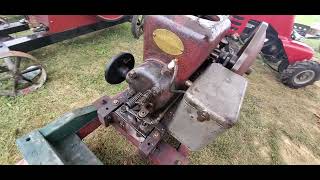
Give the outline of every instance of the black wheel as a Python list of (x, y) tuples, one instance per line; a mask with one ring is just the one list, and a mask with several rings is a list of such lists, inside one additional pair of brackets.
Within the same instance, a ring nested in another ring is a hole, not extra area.
[(131, 31), (133, 35), (136, 39), (140, 39), (139, 38), (143, 33), (144, 19), (144, 15), (133, 15), (131, 22)]
[(290, 65), (284, 70), (283, 71), (280, 76), (281, 82), (291, 88), (299, 88), (307, 86), (312, 84), (319, 79), (320, 75), (320, 65), (318, 62), (314, 61), (304, 61), (302, 62), (298, 62), (292, 65)]
[(282, 60), (278, 67), (278, 72), (282, 73), (288, 66), (289, 64), (288, 60), (284, 59), (285, 60)]
[(105, 75), (105, 79), (108, 83), (113, 84), (118, 84), (124, 81), (128, 72), (134, 68), (135, 60), (134, 61), (134, 57), (132, 54), (125, 52), (123, 52), (113, 57), (110, 62), (106, 65)]

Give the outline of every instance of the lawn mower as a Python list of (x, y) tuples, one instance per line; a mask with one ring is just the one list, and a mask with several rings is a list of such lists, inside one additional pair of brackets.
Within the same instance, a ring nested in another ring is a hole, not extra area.
[(265, 62), (272, 68), (280, 73), (280, 78), (281, 82), (291, 88), (301, 88), (311, 84), (320, 79), (320, 66), (319, 61), (314, 58), (314, 49), (303, 43), (298, 41), (301, 37), (314, 39), (319, 37), (319, 31), (317, 28), (313, 28), (300, 24), (294, 22), (295, 17), (292, 15), (235, 15), (230, 17), (232, 24), (231, 31), (240, 35), (239, 41), (245, 42), (253, 31), (261, 22), (266, 22), (270, 25), (267, 30), (266, 41), (261, 51), (261, 54)]
[[(35, 90), (42, 86), (45, 83), (47, 75), (43, 65), (34, 57), (27, 53), (27, 52), (55, 43), (89, 33), (110, 27), (126, 22), (132, 21), (132, 32), (136, 38), (141, 35), (139, 31), (141, 28), (137, 18), (135, 16), (119, 15), (37, 15), (28, 15), (24, 18), (17, 22), (9, 23), (6, 18), (0, 18), (0, 95), (9, 96), (13, 96), (26, 94)], [(33, 34), (16, 38), (12, 36), (13, 33), (22, 32), (27, 30), (31, 30)]]
[(109, 84), (119, 84), (126, 80), (128, 87), (114, 97), (103, 96), (91, 105), (77, 109), (64, 115), (42, 128), (33, 131), (17, 139), (17, 145), (24, 158), (19, 164), (54, 164), (59, 165), (82, 164), (103, 164), (81, 140), (100, 126), (108, 127), (112, 126), (137, 148), (139, 154), (150, 160), (150, 164), (167, 165), (181, 165), (188, 164), (188, 155), (190, 151), (198, 151), (214, 141), (221, 134), (235, 125), (238, 120), (242, 103), (246, 92), (247, 81), (244, 75), (250, 72), (250, 67), (254, 62), (264, 43), (268, 24), (263, 22), (258, 25), (247, 42), (236, 51), (230, 47), (238, 43), (231, 38), (229, 32), (232, 23), (227, 16), (217, 15), (210, 15), (210, 19), (191, 15), (149, 15), (144, 17), (143, 29), (144, 33), (143, 63), (135, 67), (135, 59), (133, 54), (126, 52), (122, 52), (114, 57), (108, 62), (104, 73), (105, 79)]

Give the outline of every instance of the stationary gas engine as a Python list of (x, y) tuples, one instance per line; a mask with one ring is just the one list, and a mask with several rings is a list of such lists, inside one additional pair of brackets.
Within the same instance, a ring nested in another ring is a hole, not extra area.
[[(268, 24), (262, 22), (248, 42), (238, 50), (228, 33), (231, 23), (227, 16), (215, 16), (209, 20), (201, 17), (184, 15), (161, 16), (157, 15), (145, 16), (144, 23), (144, 46), (143, 63), (134, 68), (135, 61), (133, 55), (129, 53), (121, 53), (113, 58), (107, 65), (105, 73), (106, 81), (111, 84), (118, 84), (124, 81), (128, 82), (128, 88), (113, 98), (105, 96), (94, 103), (98, 118), (90, 122), (99, 122), (106, 126), (112, 125), (138, 147), (141, 154), (150, 158), (154, 164), (184, 164), (188, 162), (186, 157), (189, 150), (194, 151), (201, 149), (210, 143), (220, 134), (235, 124), (238, 119), (240, 110), (247, 86), (247, 81), (242, 75), (249, 73), (250, 68), (263, 45)], [(89, 132), (82, 130), (91, 123), (83, 123), (87, 124), (79, 131), (75, 131), (81, 139)], [(17, 141), (23, 153), (25, 142)], [(67, 162), (71, 164), (78, 164), (75, 162)], [(44, 138), (50, 143), (45, 134)]]
[[(128, 134), (141, 143), (140, 149), (146, 156), (154, 150), (161, 139), (167, 132), (180, 142), (192, 150), (197, 150), (208, 144), (219, 134), (234, 125), (238, 118), (241, 104), (244, 96), (247, 83), (241, 75), (248, 71), (262, 46), (264, 40), (265, 26), (261, 27), (259, 34), (240, 50), (231, 49), (230, 39), (225, 38), (231, 25), (229, 19), (223, 16), (217, 16), (214, 21), (192, 16), (149, 16), (145, 18), (144, 34), (144, 63), (133, 69), (134, 65), (134, 57), (129, 53), (122, 53), (112, 59), (107, 66), (105, 74), (106, 81), (111, 84), (117, 84), (126, 80), (129, 86), (128, 90), (117, 98), (106, 100), (106, 104), (98, 108), (99, 119), (103, 124), (118, 123)], [(254, 53), (248, 53), (250, 47)]]

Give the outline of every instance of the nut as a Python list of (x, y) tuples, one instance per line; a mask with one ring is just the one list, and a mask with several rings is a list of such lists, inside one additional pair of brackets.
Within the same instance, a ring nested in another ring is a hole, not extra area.
[(126, 107), (124, 106), (123, 105), (120, 109), (120, 110), (122, 113), (126, 112)]
[(185, 84), (188, 88), (189, 87), (193, 84), (192, 81), (188, 80), (186, 82), (185, 80)]
[(156, 131), (153, 135), (154, 138), (156, 138), (160, 135), (158, 131)]
[(204, 111), (198, 111), (197, 114), (198, 115), (197, 120), (201, 122), (207, 121), (210, 120), (210, 117), (208, 112)]
[(129, 78), (133, 79), (137, 77), (137, 75), (135, 71), (130, 71), (128, 74)]
[(118, 105), (120, 103), (119, 100), (115, 99), (114, 101), (113, 99), (113, 104), (116, 105)]

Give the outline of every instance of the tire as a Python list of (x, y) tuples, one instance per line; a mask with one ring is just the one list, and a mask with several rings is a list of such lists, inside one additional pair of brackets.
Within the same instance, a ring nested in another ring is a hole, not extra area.
[[(285, 70), (284, 69), (280, 75), (281, 82), (291, 88), (298, 89), (296, 88), (301, 88), (312, 84), (316, 81), (319, 80), (320, 74), (320, 65), (318, 62), (309, 60), (311, 61), (307, 61), (297, 62), (293, 65), (289, 65)], [(301, 77), (306, 77), (301, 79), (300, 80)]]
[[(140, 37), (143, 33), (144, 17), (143, 15), (134, 15), (132, 16), (131, 25), (131, 31), (134, 37), (134, 38), (139, 39)], [(141, 17), (141, 21), (140, 19)]]
[(290, 65), (289, 64), (288, 60), (284, 59), (283, 59), (279, 65), (278, 68), (278, 72), (282, 73), (285, 69), (288, 69), (286, 68)]

